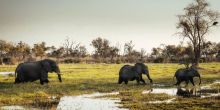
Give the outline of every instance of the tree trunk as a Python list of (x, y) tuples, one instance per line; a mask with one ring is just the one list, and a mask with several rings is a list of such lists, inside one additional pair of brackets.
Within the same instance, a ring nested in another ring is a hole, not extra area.
[(196, 67), (200, 66), (199, 65), (199, 61), (201, 56), (200, 57), (200, 53), (199, 49), (196, 49), (195, 47), (194, 52), (194, 61), (193, 62)]

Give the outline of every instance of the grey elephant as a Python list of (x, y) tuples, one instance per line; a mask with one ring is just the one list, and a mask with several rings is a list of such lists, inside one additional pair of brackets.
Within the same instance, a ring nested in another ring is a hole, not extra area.
[(190, 81), (194, 87), (194, 84), (195, 86), (193, 78), (195, 77), (199, 77), (200, 80), (199, 85), (201, 84), (201, 78), (199, 73), (195, 68), (191, 67), (189, 68), (184, 68), (178, 69), (175, 73), (174, 78), (175, 76), (177, 81), (175, 85), (178, 85), (179, 86), (181, 82), (185, 81), (186, 83), (186, 87)]
[(142, 77), (142, 74), (145, 74), (147, 76), (151, 83), (153, 82), (151, 78), (150, 77), (148, 68), (145, 64), (141, 63), (137, 63), (133, 66), (129, 65), (125, 65), (120, 69), (119, 74), (119, 78), (118, 83), (121, 84), (123, 82), (125, 82), (125, 84), (128, 84), (128, 81), (131, 81), (136, 80), (139, 85), (140, 81), (144, 83), (145, 84), (146, 84)]
[(56, 62), (52, 60), (48, 59), (43, 60), (34, 62), (28, 62), (20, 63), (17, 67), (15, 71), (15, 84), (17, 83), (32, 82), (38, 80), (40, 80), (40, 84), (48, 83), (49, 82), (48, 77), (48, 72), (53, 72), (57, 73), (59, 81), (62, 82), (60, 71), (60, 70)]

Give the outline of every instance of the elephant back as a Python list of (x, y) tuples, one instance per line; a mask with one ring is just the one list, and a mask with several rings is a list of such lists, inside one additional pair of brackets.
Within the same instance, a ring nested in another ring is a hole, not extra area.
[(128, 65), (124, 65), (120, 70), (119, 75), (121, 75), (129, 71), (131, 71), (132, 67), (133, 66)]
[(176, 71), (174, 76), (181, 76), (185, 74), (186, 70), (185, 68), (181, 68)]

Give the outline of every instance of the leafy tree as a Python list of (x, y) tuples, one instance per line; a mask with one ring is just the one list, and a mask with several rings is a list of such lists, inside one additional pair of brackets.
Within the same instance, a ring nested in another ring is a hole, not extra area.
[(91, 44), (95, 49), (95, 53), (94, 56), (97, 57), (105, 58), (109, 57), (110, 49), (110, 43), (107, 39), (103, 39), (99, 37), (95, 39), (94, 39)]
[(130, 42), (125, 43), (124, 48), (124, 54), (129, 57), (130, 56), (131, 56), (134, 50), (134, 46), (135, 46), (132, 41), (128, 41)]
[(204, 57), (206, 61), (212, 61), (217, 53), (218, 53), (218, 50), (215, 50), (216, 44), (216, 43), (208, 41), (209, 42), (204, 42), (202, 48), (202, 57)]
[(15, 49), (16, 47), (17, 52), (16, 52), (18, 57), (19, 57), (20, 60), (24, 60), (26, 56), (27, 56), (31, 54), (31, 49), (29, 45), (21, 41), (16, 45)]
[(196, 2), (190, 4), (184, 9), (185, 13), (185, 14), (177, 16), (179, 17), (177, 28), (181, 30), (179, 33), (179, 34), (185, 38), (189, 39), (193, 47), (194, 56), (193, 61), (193, 63), (197, 66), (198, 66), (200, 57), (201, 57), (201, 51), (203, 43), (203, 42), (207, 36), (207, 33), (210, 32), (211, 28), (211, 27), (216, 26), (216, 24), (219, 22), (216, 22), (219, 17), (219, 13), (210, 9), (209, 10), (209, 6), (206, 0), (193, 0)]
[(79, 56), (83, 58), (87, 56), (87, 50), (85, 46), (80, 46), (79, 49)]
[(39, 57), (37, 56), (41, 57), (41, 59), (45, 56), (46, 52), (46, 51), (50, 48), (46, 47), (46, 43), (45, 42), (41, 42), (43, 43), (34, 44), (34, 46), (32, 50), (36, 57)]
[(153, 57), (157, 58), (161, 55), (161, 51), (162, 49), (158, 47), (159, 48), (154, 48), (156, 47), (152, 48), (152, 51), (151, 56), (155, 56)]

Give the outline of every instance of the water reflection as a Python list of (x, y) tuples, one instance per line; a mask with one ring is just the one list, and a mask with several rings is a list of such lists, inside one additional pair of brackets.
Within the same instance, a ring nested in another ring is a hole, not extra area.
[(190, 88), (179, 88), (181, 87), (177, 88), (176, 96), (177, 94), (177, 96), (190, 97), (200, 97), (201, 96), (201, 92), (198, 92), (202, 89), (196, 87)]
[[(219, 84), (220, 83), (219, 81), (215, 81), (214, 83), (204, 86), (200, 87), (201, 86), (185, 87), (179, 87), (181, 86), (174, 88), (156, 88), (155, 86), (151, 85), (151, 89), (150, 90), (146, 90), (141, 93), (144, 94), (150, 94), (148, 93), (155, 94), (167, 94), (171, 96), (175, 96), (190, 97), (199, 97), (203, 98), (212, 97), (220, 96), (220, 91), (219, 89), (215, 89), (211, 87), (211, 86), (215, 84)], [(158, 87), (166, 87), (161, 85)]]

